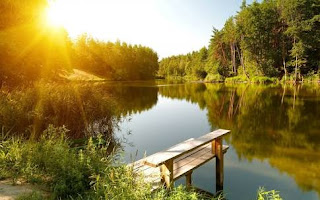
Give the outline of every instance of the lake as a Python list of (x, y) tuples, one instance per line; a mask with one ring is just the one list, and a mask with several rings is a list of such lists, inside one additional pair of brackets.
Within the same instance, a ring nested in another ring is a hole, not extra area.
[[(246, 200), (255, 199), (255, 194), (259, 187), (264, 187), (268, 190), (277, 189), (284, 199), (295, 200), (315, 200), (320, 198), (320, 94), (319, 85), (272, 85), (193, 83), (172, 83), (164, 81), (146, 82), (66, 83), (60, 84), (38, 83), (31, 87), (24, 87), (16, 89), (4, 88), (0, 91), (0, 126), (2, 133), (15, 134), (21, 134), (27, 137), (39, 137), (44, 129), (50, 124), (57, 126), (65, 125), (70, 131), (68, 137), (73, 139), (75, 145), (82, 144), (85, 138), (103, 133), (123, 149), (123, 158), (125, 162), (130, 162), (162, 150), (190, 138), (196, 138), (218, 128), (231, 129), (231, 134), (225, 138), (224, 143), (228, 144), (230, 148), (225, 156), (225, 174), (224, 187), (227, 198), (233, 200)], [(199, 188), (215, 193), (215, 168), (213, 159), (193, 172), (193, 184)], [(180, 178), (175, 184), (184, 184), (184, 178)]]
[[(231, 134), (223, 141), (231, 147), (225, 156), (225, 177), (224, 188), (228, 199), (245, 200), (254, 199), (258, 187), (264, 187), (268, 190), (277, 189), (284, 199), (297, 200), (305, 199), (312, 200), (319, 199), (320, 189), (320, 96), (319, 86), (305, 85), (292, 86), (270, 85), (244, 85), (207, 84), (201, 83), (173, 84), (159, 83), (130, 83), (121, 85), (128, 91), (141, 91), (135, 95), (129, 95), (127, 101), (133, 106), (140, 107), (139, 111), (127, 114), (125, 120), (120, 123), (120, 129), (117, 133), (118, 137), (123, 138), (125, 157), (126, 161), (136, 160), (169, 147), (192, 137), (196, 138), (218, 128), (231, 129)], [(213, 160), (193, 172), (193, 185), (211, 192), (215, 192), (215, 168)], [(141, 103), (150, 100), (145, 108), (141, 107)], [(183, 177), (175, 185), (184, 183)]]

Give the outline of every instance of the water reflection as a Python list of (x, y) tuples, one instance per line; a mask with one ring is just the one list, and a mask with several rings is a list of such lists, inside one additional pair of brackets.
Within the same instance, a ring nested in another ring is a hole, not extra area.
[(232, 145), (239, 158), (244, 158), (250, 160), (257, 159), (262, 161), (267, 160), (270, 165), (288, 174), (295, 179), (296, 183), (305, 191), (314, 190), (320, 194), (320, 117), (320, 93), (317, 87), (303, 85), (293, 86), (284, 86), (242, 85), (202, 84), (190, 84), (173, 86), (169, 88), (160, 88), (160, 94), (171, 98), (186, 99), (192, 102), (198, 103), (201, 108), (206, 107), (208, 111), (207, 117), (213, 129), (216, 127), (221, 127), (232, 130), (232, 136), (228, 138), (228, 142)]
[(158, 87), (140, 87), (131, 85), (98, 83), (68, 83), (60, 84), (38, 83), (33, 86), (12, 89), (4, 88), (0, 91), (0, 127), (3, 132), (11, 134), (21, 134), (27, 137), (38, 137), (46, 127), (50, 124), (57, 126), (66, 126), (70, 131), (68, 136), (74, 139), (87, 137), (91, 135), (102, 134), (109, 136), (113, 136), (114, 131), (122, 117), (148, 109), (155, 105), (157, 101)]
[[(127, 83), (107, 83), (49, 84), (39, 83), (31, 87), (10, 90), (2, 89), (0, 93), (0, 126), (6, 132), (37, 136), (50, 124), (58, 126), (64, 125), (70, 130), (69, 137), (74, 138), (81, 138), (100, 133), (105, 133), (113, 138), (115, 129), (125, 127), (118, 127), (119, 122), (124, 118), (134, 116), (138, 119), (139, 113), (147, 113), (146, 118), (140, 118), (140, 124), (135, 124), (137, 132), (133, 133), (132, 140), (143, 153), (148, 147), (153, 146), (149, 154), (167, 147), (191, 137), (196, 137), (208, 131), (219, 127), (232, 130), (232, 134), (226, 138), (231, 147), (228, 157), (230, 165), (226, 171), (226, 175), (235, 176), (243, 175), (258, 169), (268, 171), (276, 169), (292, 177), (303, 191), (315, 191), (320, 195), (320, 93), (319, 86), (307, 85), (290, 86), (272, 85), (235, 85), (194, 83), (182, 84), (170, 84), (162, 82), (129, 82)], [(257, 176), (249, 178), (253, 184)], [(174, 136), (173, 132), (186, 134)], [(231, 177), (229, 182), (234, 182), (236, 178)], [(140, 139), (138, 133), (145, 132)], [(192, 107), (189, 103), (196, 104), (196, 108)], [(199, 175), (206, 170), (198, 170)], [(241, 164), (234, 164), (241, 159)], [(265, 182), (272, 182), (265, 178)], [(253, 186), (255, 191), (258, 186)]]

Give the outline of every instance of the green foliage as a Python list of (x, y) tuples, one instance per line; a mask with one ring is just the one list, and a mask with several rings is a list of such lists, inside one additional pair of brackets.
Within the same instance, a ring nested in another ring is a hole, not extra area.
[(305, 76), (304, 77), (304, 81), (307, 82), (320, 82), (320, 76), (319, 76), (320, 74), (318, 73), (311, 72), (309, 73)]
[(243, 76), (238, 76), (226, 78), (225, 81), (226, 83), (230, 82), (231, 83), (248, 82), (249, 81), (246, 77), (242, 75)]
[[(150, 186), (144, 183), (142, 178), (125, 165), (118, 162), (116, 154), (110, 155), (106, 153), (108, 148), (107, 144), (102, 137), (98, 136), (95, 143), (92, 138), (88, 140), (85, 147), (81, 149), (71, 147), (71, 141), (65, 137), (67, 131), (64, 127), (56, 128), (50, 125), (39, 140), (24, 140), (17, 138), (4, 136), (1, 138), (0, 153), (0, 176), (3, 178), (13, 178), (13, 180), (22, 179), (35, 184), (40, 184), (48, 187), (50, 191), (51, 195), (50, 199), (134, 199), (138, 200), (143, 199), (173, 199), (188, 199), (192, 200), (201, 199), (212, 199), (211, 197), (207, 197), (192, 190), (188, 191), (184, 187), (179, 187), (169, 191), (162, 189), (155, 192), (151, 193)], [(42, 199), (42, 194), (35, 192), (20, 197), (19, 199), (28, 199), (26, 200)]]
[[(76, 138), (82, 138), (86, 135), (102, 134), (112, 136), (114, 127), (116, 127), (120, 117), (118, 113), (122, 106), (115, 107), (116, 99), (120, 101), (121, 94), (116, 93), (118, 92), (102, 85), (82, 84), (76, 84), (70, 83), (62, 84), (54, 83), (36, 82), (33, 86), (11, 89), (2, 89), (0, 92), (0, 121), (1, 127), (10, 132), (11, 135), (16, 134), (37, 138), (50, 123), (56, 126), (65, 126), (70, 130), (69, 137)], [(132, 91), (138, 92), (136, 89)]]
[(73, 57), (75, 67), (110, 80), (149, 80), (154, 79), (159, 67), (157, 54), (150, 48), (139, 45), (129, 45), (125, 43), (115, 42), (117, 43), (105, 42), (99, 41), (85, 35), (83, 35), (77, 39), (73, 46), (74, 58)]
[(279, 79), (274, 77), (262, 77), (256, 76), (251, 78), (251, 82), (258, 83), (278, 83), (279, 81)]
[(30, 182), (44, 183), (52, 190), (54, 197), (62, 197), (75, 196), (78, 194), (83, 193), (90, 188), (90, 179), (91, 175), (96, 173), (111, 162), (111, 157), (106, 157), (107, 147), (102, 146), (102, 138), (98, 137), (98, 147), (93, 144), (92, 140), (89, 140), (86, 149), (78, 151), (70, 147), (70, 142), (64, 138), (67, 131), (64, 127), (58, 128), (50, 126), (42, 135), (38, 141), (24, 141), (21, 139), (10, 139), (2, 138), (5, 142), (1, 148), (0, 160), (1, 166), (0, 175), (6, 177), (12, 177), (14, 182), (19, 178), (23, 178)]
[(161, 60), (159, 68), (159, 75), (167, 78), (168, 77), (181, 77), (194, 80), (204, 80), (208, 73), (205, 68), (207, 63), (206, 63), (208, 55), (208, 51), (205, 47), (201, 49), (200, 50), (200, 51), (190, 53), (190, 54), (185, 55), (181, 55), (165, 58)]
[(208, 74), (205, 79), (206, 82), (222, 82), (224, 81), (224, 77), (219, 74)]
[[(210, 40), (205, 67), (205, 75), (212, 74), (218, 74), (224, 77), (228, 81), (244, 81), (235, 76), (239, 75), (251, 79), (255, 76), (272, 78), (273, 77), (280, 78), (289, 74), (295, 71), (295, 81), (302, 80), (301, 76), (305, 76), (311, 72), (317, 72), (319, 67), (320, 53), (320, 2), (317, 0), (276, 0), (266, 1), (259, 2), (255, 1), (248, 6), (244, 0), (240, 9), (237, 15), (228, 19), (221, 30), (213, 29), (213, 34)], [(200, 63), (193, 65), (190, 63), (196, 63), (197, 57), (189, 54), (166, 58), (161, 61), (160, 68), (163, 76), (174, 75), (183, 77), (200, 67)], [(194, 80), (203, 79), (196, 75), (192, 75)], [(259, 78), (258, 82), (265, 82), (270, 80), (263, 80)], [(229, 77), (236, 77), (233, 80)]]
[(37, 192), (33, 191), (35, 192), (25, 194), (18, 196), (17, 200), (42, 200), (46, 198), (39, 192)]
[(269, 191), (265, 191), (265, 189), (264, 188), (260, 188), (258, 191), (257, 200), (282, 200), (282, 198), (280, 196), (278, 191), (273, 190)]

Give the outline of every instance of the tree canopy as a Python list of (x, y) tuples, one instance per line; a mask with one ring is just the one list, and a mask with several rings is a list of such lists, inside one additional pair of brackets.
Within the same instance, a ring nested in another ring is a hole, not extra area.
[[(249, 5), (244, 0), (240, 10), (235, 16), (229, 18), (221, 30), (213, 29), (213, 33), (208, 46), (208, 58), (200, 63), (197, 56), (183, 55), (166, 58), (161, 61), (159, 73), (164, 76), (178, 76), (196, 75), (188, 72), (198, 69), (204, 69), (203, 74), (217, 74), (224, 77), (243, 76), (247, 78), (258, 76), (262, 76), (282, 78), (292, 75), (295, 81), (302, 80), (304, 76), (312, 74), (318, 74), (320, 63), (320, 2), (317, 0), (264, 0), (260, 3), (256, 1)], [(194, 76), (194, 79), (204, 79), (200, 76)], [(200, 52), (194, 52), (190, 55), (196, 55)], [(190, 58), (188, 59), (176, 59), (178, 58)], [(189, 63), (195, 63), (191, 67)], [(182, 70), (181, 66), (187, 66)], [(203, 65), (207, 67), (202, 68)]]

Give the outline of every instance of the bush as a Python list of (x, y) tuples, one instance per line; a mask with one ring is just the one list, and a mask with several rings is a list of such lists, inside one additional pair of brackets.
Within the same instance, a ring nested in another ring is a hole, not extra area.
[(264, 188), (260, 188), (258, 191), (257, 200), (282, 200), (282, 198), (280, 196), (278, 191), (273, 190), (269, 191), (265, 191), (265, 189)]
[(206, 82), (222, 82), (224, 81), (224, 77), (219, 74), (208, 74), (205, 79)]
[(239, 76), (229, 77), (225, 79), (225, 82), (230, 83), (244, 82), (248, 82), (249, 81), (245, 75), (243, 75)]
[(44, 197), (41, 193), (37, 192), (34, 192), (30, 193), (21, 195), (16, 199), (18, 200), (43, 200), (44, 198)]
[(272, 77), (258, 76), (253, 77), (251, 78), (251, 82), (256, 83), (260, 83), (264, 84), (269, 83), (277, 83), (280, 81), (276, 78)]
[(64, 137), (67, 131), (64, 127), (56, 128), (50, 125), (38, 141), (29, 140), (25, 141), (18, 138), (2, 138), (0, 149), (0, 176), (4, 178), (12, 178), (14, 183), (19, 178), (26, 179), (28, 182), (46, 184), (51, 189), (54, 197), (61, 197), (65, 198), (71, 196), (75, 196), (84, 193), (90, 189), (91, 175), (99, 173), (106, 166), (110, 164), (113, 157), (107, 155), (107, 147), (99, 145), (103, 143), (102, 137), (98, 138), (98, 145), (94, 144), (92, 139), (89, 139), (85, 149), (78, 150), (71, 147), (71, 142)]

